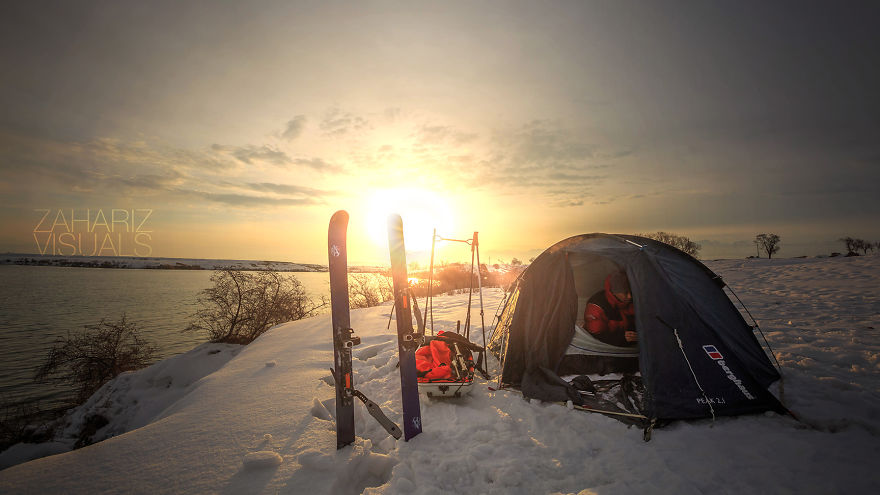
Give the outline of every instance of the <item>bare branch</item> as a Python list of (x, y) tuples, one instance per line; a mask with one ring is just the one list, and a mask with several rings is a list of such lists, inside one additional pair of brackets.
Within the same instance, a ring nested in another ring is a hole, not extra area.
[(205, 332), (213, 342), (245, 344), (250, 343), (274, 325), (313, 316), (327, 304), (326, 297), (317, 302), (308, 297), (301, 283), (293, 276), (286, 276), (274, 271), (247, 272), (234, 269), (224, 269), (216, 272), (211, 278), (213, 286), (202, 291), (199, 301), (200, 308), (193, 316), (194, 320), (185, 330)]

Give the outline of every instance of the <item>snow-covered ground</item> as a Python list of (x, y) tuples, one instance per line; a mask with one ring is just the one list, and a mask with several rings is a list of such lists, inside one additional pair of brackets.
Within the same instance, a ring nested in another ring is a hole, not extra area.
[[(491, 392), (483, 380), (469, 397), (458, 400), (422, 400), (424, 432), (410, 442), (391, 439), (360, 405), (356, 410), (357, 443), (339, 451), (335, 450), (334, 395), (329, 369), (333, 359), (328, 315), (278, 326), (247, 347), (204, 345), (187, 354), (117, 378), (70, 417), (72, 423), (59, 442), (35, 447), (19, 445), (0, 455), (1, 466), (70, 447), (81, 423), (97, 411), (112, 418), (95, 436), (117, 435), (85, 448), (24, 463), (0, 471), (0, 492), (5, 493), (500, 493), (847, 493), (878, 493), (880, 473), (880, 255), (854, 258), (719, 261), (707, 263), (727, 280), (757, 318), (783, 366), (786, 403), (803, 421), (771, 414), (674, 423), (654, 432), (651, 442), (643, 442), (641, 432), (612, 419), (551, 404), (529, 403), (511, 391)], [(390, 305), (352, 312), (352, 324), (364, 342), (354, 350), (356, 385), (399, 424), (401, 420), (395, 332), (386, 328)], [(465, 315), (467, 295), (439, 297), (435, 302), (435, 328), (452, 330)], [(487, 322), (502, 296), (498, 290), (485, 290)]]

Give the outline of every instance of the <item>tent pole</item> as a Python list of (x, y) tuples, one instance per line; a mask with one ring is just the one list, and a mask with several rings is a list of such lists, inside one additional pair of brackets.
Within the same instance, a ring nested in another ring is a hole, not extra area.
[(770, 352), (776, 364), (777, 370), (780, 376), (779, 392), (780, 400), (784, 406), (784, 376), (782, 372), (782, 368), (778, 360), (772, 347), (767, 340), (762, 329), (761, 329), (756, 320), (745, 305), (740, 299), (730, 286), (731, 285), (725, 283), (725, 286), (728, 290), (736, 299), (740, 305), (746, 312), (754, 324), (754, 328), (759, 331), (765, 344)]
[(431, 335), (434, 335), (434, 328), (432, 306), (433, 299), (432, 295), (433, 285), (433, 273), (434, 251), (436, 239), (436, 228), (433, 228), (432, 243), (429, 273), (429, 283), (428, 292), (426, 296), (425, 309), (426, 316), (425, 319), (427, 323), (428, 314), (430, 314)]
[(390, 325), (394, 314), (394, 305), (392, 305), (387, 326), (386, 329), (390, 329)]
[(478, 234), (474, 231), (474, 236), (471, 242), (472, 259), (471, 268), (469, 279), (469, 295), (467, 313), (466, 317), (464, 335), (469, 339), (470, 324), (471, 318), (472, 297), (473, 289), (473, 280), (474, 260), (476, 236)]
[[(481, 280), (482, 276), (479, 253), (479, 249), (478, 232), (474, 232), (474, 242), (476, 253), (477, 264), (478, 282), (480, 305), (481, 328), (482, 332), (483, 347), (485, 353), (486, 342), (485, 331), (484, 312)], [(482, 361), (482, 353), (480, 357)], [(479, 365), (483, 363), (478, 363)]]

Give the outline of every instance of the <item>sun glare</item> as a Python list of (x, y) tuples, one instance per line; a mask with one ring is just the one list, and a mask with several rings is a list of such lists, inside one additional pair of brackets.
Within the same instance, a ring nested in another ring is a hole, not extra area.
[(373, 242), (380, 246), (387, 246), (388, 238), (388, 228), (387, 224), (389, 215), (396, 213), (401, 215), (403, 222), (405, 244), (408, 251), (421, 251), (430, 250), (432, 231), (436, 227), (438, 235), (449, 235), (454, 227), (452, 211), (446, 200), (429, 190), (414, 188), (377, 190), (367, 199), (366, 212), (368, 235)]

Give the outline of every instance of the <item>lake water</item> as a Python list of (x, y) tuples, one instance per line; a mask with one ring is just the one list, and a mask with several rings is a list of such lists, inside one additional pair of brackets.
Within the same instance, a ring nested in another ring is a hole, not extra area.
[[(211, 270), (183, 270), (103, 269), (89, 268), (0, 265), (0, 405), (23, 402), (38, 402), (43, 410), (58, 406), (72, 395), (70, 390), (53, 385), (34, 383), (33, 376), (57, 337), (82, 330), (84, 325), (99, 323), (103, 317), (116, 322), (124, 312), (129, 321), (136, 323), (142, 336), (157, 344), (160, 359), (185, 352), (207, 340), (203, 335), (182, 332), (195, 310), (198, 292), (210, 286)], [(329, 278), (327, 272), (298, 272), (293, 274), (311, 296), (329, 295)]]

